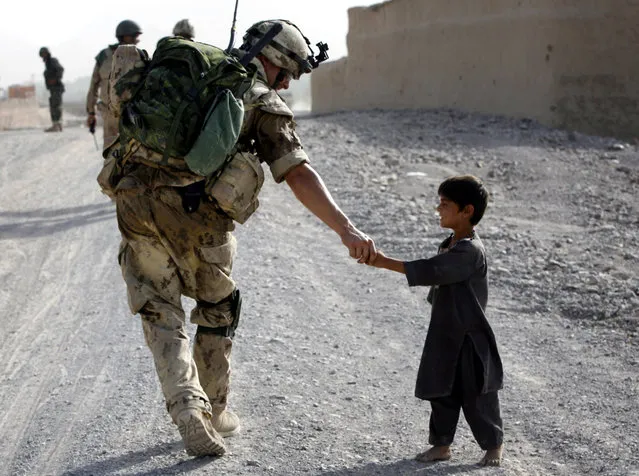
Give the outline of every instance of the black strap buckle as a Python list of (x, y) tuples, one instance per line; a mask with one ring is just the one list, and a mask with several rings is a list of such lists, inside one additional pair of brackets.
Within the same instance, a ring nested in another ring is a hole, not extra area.
[(197, 211), (205, 192), (205, 181), (204, 180), (182, 187), (178, 187), (178, 192), (182, 199), (182, 205), (185, 212), (189, 214)]

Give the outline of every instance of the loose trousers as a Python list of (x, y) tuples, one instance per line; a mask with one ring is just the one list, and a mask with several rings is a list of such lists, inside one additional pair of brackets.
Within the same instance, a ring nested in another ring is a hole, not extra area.
[(499, 400), (497, 391), (479, 394), (482, 384), (481, 363), (474, 353), (472, 346), (468, 340), (463, 347), (458, 360), (455, 378), (452, 393), (447, 396), (430, 399), (432, 409), (429, 424), (429, 444), (436, 446), (449, 446), (453, 442), (461, 410), (462, 411), (475, 439), (482, 449), (486, 450), (495, 449), (503, 444), (503, 425), (500, 413)]

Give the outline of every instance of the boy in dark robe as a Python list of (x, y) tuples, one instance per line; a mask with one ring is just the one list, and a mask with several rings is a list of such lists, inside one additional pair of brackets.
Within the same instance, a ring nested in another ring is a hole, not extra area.
[(452, 229), (452, 234), (441, 243), (437, 255), (430, 258), (406, 262), (388, 257), (379, 251), (371, 265), (406, 274), (408, 286), (432, 286), (427, 299), (432, 305), (431, 318), (417, 378), (415, 396), (430, 401), (432, 409), (429, 425), (429, 443), (433, 446), (415, 457), (423, 462), (447, 460), (451, 457), (450, 447), (454, 437), (461, 409), (477, 442), (486, 453), (478, 464), (496, 466), (502, 462), (503, 428), (497, 391), (502, 388), (503, 375), (502, 366), (494, 335), (485, 315), (488, 294), (487, 265), (483, 244), (474, 229), (481, 219), (487, 206), (488, 192), (477, 177), (466, 175), (450, 177), (441, 184), (438, 191), (440, 201), (437, 208), (440, 218), (440, 227)]

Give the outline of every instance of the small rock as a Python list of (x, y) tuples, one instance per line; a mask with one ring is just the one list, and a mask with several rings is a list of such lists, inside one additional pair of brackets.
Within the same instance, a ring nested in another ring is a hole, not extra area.
[(611, 144), (608, 148), (608, 150), (613, 151), (621, 151), (625, 150), (626, 146), (624, 144), (618, 143), (613, 143), (615, 144)]

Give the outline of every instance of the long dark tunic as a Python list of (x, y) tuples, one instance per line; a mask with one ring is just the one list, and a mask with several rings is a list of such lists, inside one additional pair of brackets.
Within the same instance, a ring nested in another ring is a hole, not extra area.
[(459, 241), (446, 251), (453, 236), (448, 238), (440, 245), (438, 254), (434, 257), (404, 263), (409, 286), (432, 286), (428, 299), (432, 306), (431, 319), (418, 373), (415, 391), (416, 397), (426, 400), (451, 394), (458, 362), (465, 339), (474, 349), (479, 365), (472, 365), (463, 370), (464, 378), (477, 383), (477, 394), (483, 394), (501, 389), (503, 382), (503, 370), (494, 335), (485, 315), (488, 293), (487, 265), (484, 248), (477, 233), (472, 238)]
[(46, 88), (50, 90), (56, 90), (64, 92), (64, 86), (62, 80), (64, 69), (56, 58), (49, 56), (45, 62), (45, 67), (44, 76)]

